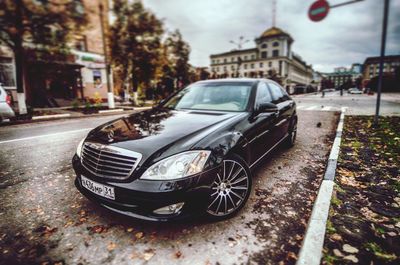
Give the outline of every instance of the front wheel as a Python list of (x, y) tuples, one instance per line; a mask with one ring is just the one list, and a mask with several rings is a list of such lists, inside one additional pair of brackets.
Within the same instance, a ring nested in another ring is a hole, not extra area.
[(234, 216), (245, 204), (250, 194), (252, 184), (251, 173), (245, 161), (240, 157), (236, 155), (233, 155), (223, 160), (221, 167), (212, 185), (212, 191), (210, 197), (210, 203), (207, 210), (207, 215), (213, 219), (222, 220)]

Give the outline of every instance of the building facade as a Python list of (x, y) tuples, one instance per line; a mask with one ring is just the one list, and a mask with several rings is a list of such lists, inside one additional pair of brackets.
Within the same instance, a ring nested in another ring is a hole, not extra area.
[[(378, 76), (379, 74), (379, 68), (380, 70), (379, 63), (380, 57), (369, 57), (364, 61), (363, 68), (363, 76), (364, 82), (368, 82), (373, 78)], [(393, 55), (389, 56), (385, 56), (384, 59), (383, 70), (383, 74), (387, 76), (394, 76), (396, 72), (400, 67), (400, 55)]]
[(259, 37), (255, 39), (256, 48), (235, 50), (218, 54), (214, 54), (210, 56), (211, 64), (210, 62), (211, 77), (217, 78), (236, 77), (264, 77), (269, 78), (273, 77), (283, 85), (293, 86), (298, 84), (305, 85), (309, 85), (313, 79), (312, 67), (304, 62), (301, 57), (293, 52), (291, 46), (294, 40), (289, 34), (276, 27), (269, 28)]
[[(99, 5), (102, 4), (103, 8), (103, 26), (107, 30), (109, 14), (109, 0), (82, 0), (82, 7), (88, 19), (88, 24), (82, 32), (74, 36), (69, 44), (70, 48), (70, 54), (60, 60), (56, 58), (51, 58), (51, 60), (43, 60), (36, 55), (27, 51), (25, 53), (27, 68), (26, 66), (24, 96), (28, 105), (35, 107), (52, 107), (57, 106), (70, 105), (72, 100), (99, 97), (103, 99), (107, 98), (106, 68), (103, 47), (102, 34)], [(14, 101), (17, 101), (17, 94), (16, 90), (14, 57), (12, 51), (3, 45), (0, 49), (0, 81), (7, 90), (11, 91)]]
[(361, 76), (360, 67), (359, 69), (359, 64), (353, 64), (353, 66), (349, 69), (345, 67), (340, 67), (334, 68), (334, 72), (330, 73), (326, 73), (324, 74), (327, 80), (329, 80), (331, 84), (332, 84), (334, 88), (338, 88), (342, 86), (351, 86), (357, 78)]

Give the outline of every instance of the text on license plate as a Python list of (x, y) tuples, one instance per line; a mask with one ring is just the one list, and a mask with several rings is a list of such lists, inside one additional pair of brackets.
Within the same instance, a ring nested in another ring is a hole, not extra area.
[(81, 176), (81, 182), (83, 187), (96, 194), (103, 197), (110, 199), (115, 200), (115, 197), (114, 188), (103, 184), (98, 183), (87, 178), (83, 176)]

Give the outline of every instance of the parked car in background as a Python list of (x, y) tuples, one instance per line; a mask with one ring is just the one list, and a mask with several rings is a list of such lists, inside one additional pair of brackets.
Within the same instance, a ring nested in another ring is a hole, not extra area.
[(159, 105), (149, 110), (137, 113), (111, 121), (92, 130), (79, 144), (72, 163), (77, 176), (74, 184), (85, 196), (112, 211), (137, 218), (154, 221), (162, 221), (173, 220), (204, 213), (213, 219), (223, 219), (235, 215), (245, 204), (251, 191), (252, 183), (252, 169), (269, 153), (282, 142), (292, 147), (296, 138), (297, 126), (296, 104), (281, 86), (273, 81), (265, 79), (223, 79), (197, 82), (173, 94)]
[(15, 117), (15, 114), (12, 108), (12, 102), (11, 97), (7, 92), (2, 86), (0, 83), (0, 122), (4, 121), (3, 120)]
[(348, 91), (349, 94), (362, 94), (362, 91), (357, 88), (350, 88)]

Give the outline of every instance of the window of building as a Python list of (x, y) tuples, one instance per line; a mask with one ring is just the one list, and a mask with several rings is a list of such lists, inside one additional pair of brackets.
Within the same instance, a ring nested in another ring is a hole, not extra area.
[(272, 67), (272, 62), (268, 62), (268, 66), (271, 67)]
[(247, 77), (247, 72), (246, 73), (245, 71), (244, 76)]
[(227, 69), (226, 65), (225, 67), (224, 65), (223, 70), (226, 71)]
[(251, 59), (254, 60), (255, 59), (255, 55), (251, 55)]
[(216, 62), (219, 63), (219, 59), (217, 59)]
[(268, 52), (265, 51), (261, 52), (261, 57), (262, 59), (266, 59), (267, 57), (267, 53)]
[(234, 61), (234, 57), (232, 57), (231, 60), (232, 63)]
[(216, 67), (216, 71), (219, 72), (219, 67)]
[(212, 60), (212, 64), (215, 64), (215, 60)]
[(75, 42), (75, 49), (79, 51), (87, 51), (87, 41), (86, 36), (82, 36), (78, 38)]
[(98, 85), (102, 83), (101, 76), (101, 71), (99, 70), (94, 70), (92, 71), (93, 75), (93, 80), (94, 84), (97, 84)]
[(262, 49), (264, 49), (268, 47), (269, 46), (265, 43), (264, 42), (261, 46)]
[(272, 53), (273, 58), (274, 57), (278, 57), (279, 55), (279, 50), (273, 50)]
[(224, 63), (227, 63), (227, 59), (225, 57), (224, 59)]
[(248, 56), (246, 54), (244, 57), (244, 60), (247, 60), (248, 58)]
[(273, 45), (273, 47), (278, 47), (279, 46), (279, 42), (274, 42)]
[(244, 69), (247, 69), (247, 64), (244, 64)]
[(251, 64), (250, 65), (251, 69), (254, 69), (254, 63), (253, 63)]
[(259, 64), (260, 69), (261, 68), (263, 67), (263, 63), (261, 61)]
[(14, 68), (12, 59), (10, 58), (4, 58), (0, 57), (0, 82), (2, 85), (7, 87), (8, 86), (12, 87), (15, 86), (14, 72)]
[(235, 69), (234, 65), (231, 65), (231, 70), (234, 70)]

